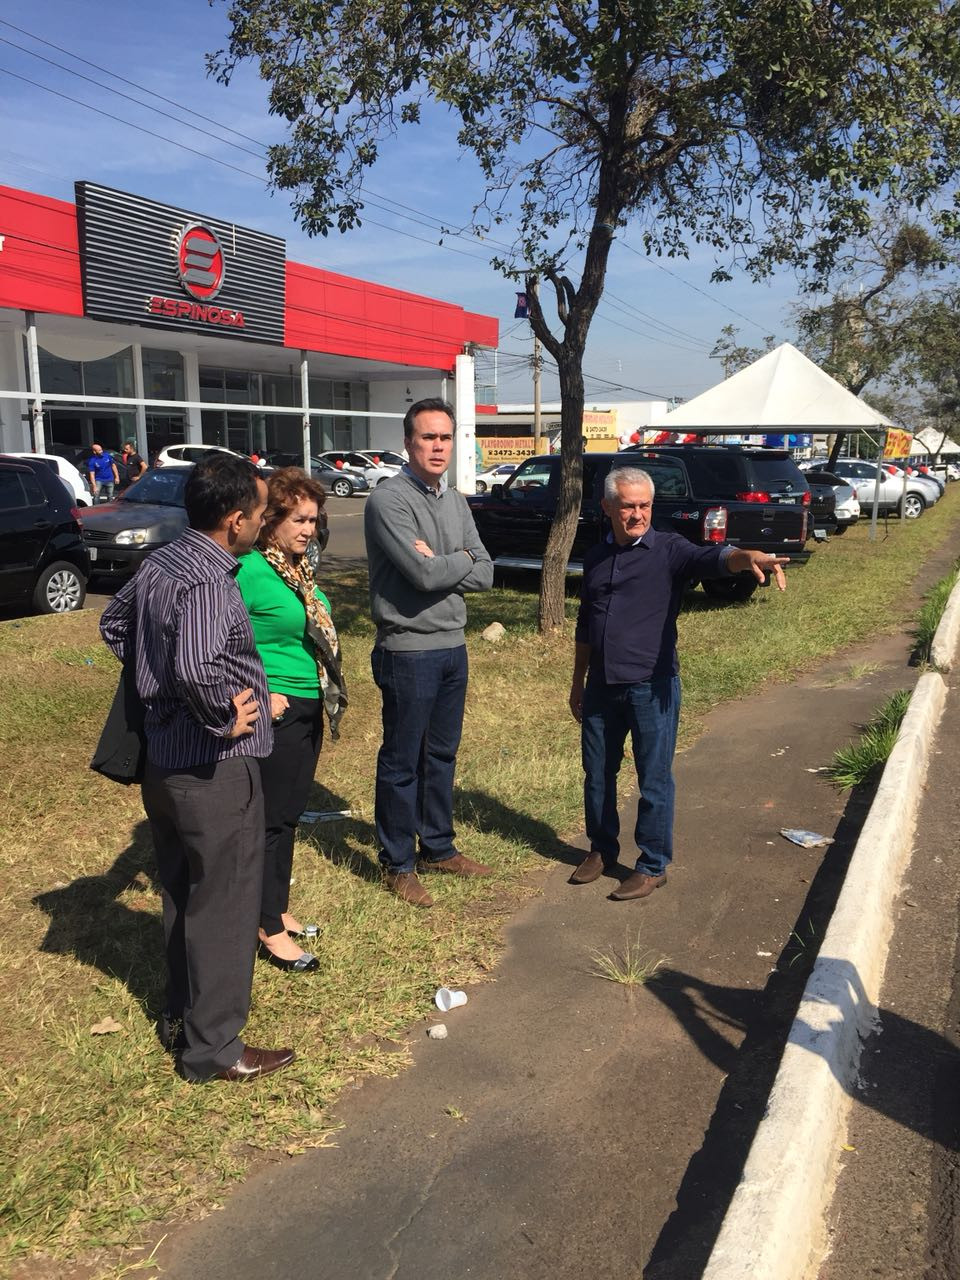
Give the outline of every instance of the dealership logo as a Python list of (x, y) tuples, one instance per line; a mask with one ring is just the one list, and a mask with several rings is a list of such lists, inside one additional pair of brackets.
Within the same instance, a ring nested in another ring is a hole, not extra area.
[(205, 225), (196, 223), (185, 228), (181, 234), (178, 247), (177, 260), (179, 279), (185, 291), (200, 302), (209, 302), (216, 297), (223, 285), (225, 276), (225, 256), (217, 235)]

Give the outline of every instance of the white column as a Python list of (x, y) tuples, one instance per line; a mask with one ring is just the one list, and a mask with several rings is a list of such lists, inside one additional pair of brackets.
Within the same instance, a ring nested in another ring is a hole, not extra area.
[(308, 354), (306, 350), (301, 350), (300, 370), (301, 382), (301, 399), (303, 412), (302, 423), (302, 429), (303, 467), (307, 474), (311, 475), (311, 442), (310, 419)]
[(457, 355), (455, 363), (455, 410), (457, 422), (453, 460), (450, 471), (450, 480), (461, 493), (475, 494), (476, 462), (475, 452), (476, 430), (475, 362), (471, 355)]
[[(0, 333), (0, 388), (6, 391), (26, 392), (28, 385), (25, 364), (25, 352), (23, 338), (23, 330), (18, 327)], [(4, 451), (22, 452), (30, 450), (29, 413), (25, 412), (29, 404), (26, 394), (23, 399), (0, 399), (0, 448)]]
[[(199, 370), (199, 363), (196, 353), (184, 351), (182, 355), (184, 371), (185, 400), (196, 402), (200, 401)], [(191, 408), (186, 410), (187, 417), (186, 442), (198, 444), (202, 443), (202, 433), (201, 410)]]
[(38, 453), (45, 453), (45, 444), (42, 399), (41, 395), (38, 348), (35, 316), (32, 311), (25, 312), (27, 343), (27, 352), (29, 387), (31, 393), (32, 449)]
[[(144, 405), (138, 404), (135, 408), (137, 451), (142, 458), (147, 459), (149, 455), (147, 439), (146, 410)], [(142, 359), (142, 345), (138, 343), (132, 343), (132, 350), (134, 386), (134, 394), (137, 399), (145, 399)]]

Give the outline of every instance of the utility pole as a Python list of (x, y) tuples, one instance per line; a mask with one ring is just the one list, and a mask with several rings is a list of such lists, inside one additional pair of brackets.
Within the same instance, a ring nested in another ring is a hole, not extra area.
[[(542, 437), (541, 420), (541, 342), (534, 332), (533, 359), (533, 389), (534, 411), (534, 456), (538, 456), (541, 451), (541, 441)], [(538, 284), (534, 281), (533, 288), (533, 294), (538, 297)]]

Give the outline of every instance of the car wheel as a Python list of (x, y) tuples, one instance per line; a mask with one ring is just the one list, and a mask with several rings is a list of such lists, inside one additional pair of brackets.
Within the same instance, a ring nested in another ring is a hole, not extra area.
[(705, 594), (711, 599), (724, 603), (733, 603), (747, 601), (758, 588), (759, 584), (752, 575), (738, 575), (730, 578), (704, 580), (702, 584)]
[(34, 591), (34, 606), (40, 614), (64, 613), (79, 610), (84, 602), (86, 591), (86, 582), (81, 573), (71, 564), (64, 562), (56, 562), (48, 567), (39, 578)]
[(900, 507), (900, 514), (902, 518), (909, 519), (915, 519), (920, 517), (924, 513), (925, 505), (922, 498), (915, 494), (908, 493), (901, 502)]
[(476, 483), (476, 493), (481, 494), (485, 493), (487, 490), (487, 486), (486, 482), (478, 480)]
[(353, 486), (350, 481), (343, 478), (340, 478), (333, 482), (332, 489), (334, 494), (339, 497), (349, 497), (353, 492)]

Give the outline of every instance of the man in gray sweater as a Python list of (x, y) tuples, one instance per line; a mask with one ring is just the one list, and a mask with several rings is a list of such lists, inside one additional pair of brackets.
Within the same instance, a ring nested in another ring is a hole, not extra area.
[(488, 875), (491, 870), (467, 858), (453, 845), (453, 784), (457, 750), (461, 736), (467, 681), (464, 593), (492, 587), (493, 565), (479, 538), (464, 496), (448, 487), (446, 475), (452, 453), (455, 425), (452, 407), (440, 398), (413, 403), (403, 419), (408, 462), (399, 475), (381, 482), (366, 501), (365, 523), (372, 615), (378, 631), (371, 664), (383, 703), (383, 741), (378, 755), (375, 803), (375, 824), (386, 885), (406, 902), (425, 908), (433, 901), (416, 874), (418, 854), (424, 867), (459, 875)]

